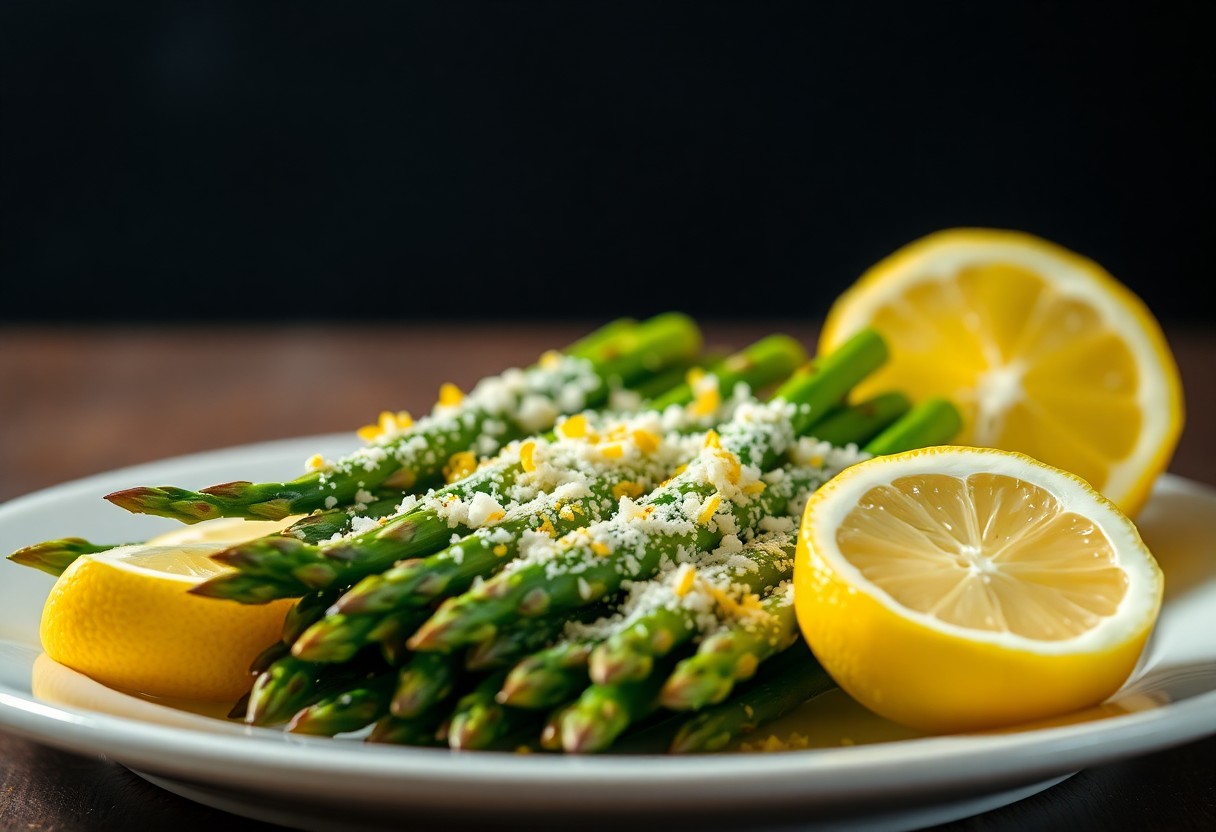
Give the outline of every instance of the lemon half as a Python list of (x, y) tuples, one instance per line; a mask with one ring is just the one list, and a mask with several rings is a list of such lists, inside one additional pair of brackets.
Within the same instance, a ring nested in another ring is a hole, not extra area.
[(882, 333), (891, 351), (890, 361), (858, 387), (858, 396), (896, 387), (917, 400), (941, 395), (958, 404), (965, 421), (957, 443), (1019, 451), (1083, 477), (1134, 518), (1175, 451), (1185, 419), (1179, 370), (1158, 322), (1143, 301), (1096, 262), (1034, 235), (1008, 230), (962, 228), (940, 231), (913, 242), (878, 262), (837, 298), (825, 319), (818, 348), (828, 353), (861, 328), (872, 326)]
[(42, 646), (49, 657), (110, 687), (151, 696), (190, 700), (235, 700), (251, 688), (250, 663), (260, 652), (280, 638), (284, 619), (295, 599), (284, 599), (264, 605), (251, 605), (188, 594), (188, 588), (229, 569), (209, 557), (239, 539), (269, 532), (281, 524), (223, 522), (218, 526), (192, 530), (187, 534), (170, 533), (145, 544), (123, 546), (78, 558), (57, 579), (44, 606), (40, 626)]
[(869, 709), (893, 721), (925, 732), (948, 732), (995, 728), (1059, 715), (1101, 703), (1122, 686), (1134, 670), (1159, 615), (1163, 589), (1162, 573), (1131, 520), (1083, 479), (1020, 453), (963, 446), (943, 446), (872, 458), (850, 467), (819, 489), (808, 501), (800, 526), (794, 575), (796, 612), (801, 630), (814, 654), (845, 691)]

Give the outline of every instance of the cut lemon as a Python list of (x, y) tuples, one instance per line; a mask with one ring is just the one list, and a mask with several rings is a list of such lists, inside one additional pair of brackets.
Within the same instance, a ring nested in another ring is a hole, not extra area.
[(961, 446), (941, 446), (872, 458), (847, 468), (811, 496), (802, 515), (794, 572), (795, 606), (800, 628), (815, 655), (844, 691), (877, 714), (921, 731), (942, 732), (987, 729), (1052, 717), (1101, 703), (1122, 686), (1134, 669), (1160, 612), (1163, 574), (1131, 520), (1081, 478), (1017, 452)]
[(860, 397), (895, 386), (917, 400), (942, 395), (959, 405), (965, 422), (957, 443), (1019, 451), (1085, 478), (1132, 518), (1138, 513), (1158, 476), (1169, 464), (1183, 427), (1184, 407), (1178, 368), (1157, 320), (1139, 298), (1094, 261), (1035, 236), (1010, 230), (948, 229), (913, 242), (879, 262), (837, 298), (825, 319), (818, 349), (828, 353), (861, 328), (873, 326), (886, 338), (891, 354), (888, 363), (857, 387)]
[(165, 545), (141, 544), (121, 547), (79, 557), (58, 577), (43, 608), (40, 630), (43, 649), (50, 658), (111, 687), (152, 696), (188, 700), (235, 700), (251, 688), (250, 663), (265, 647), (281, 637), (283, 621), (294, 600), (286, 599), (263, 605), (247, 605), (189, 594), (188, 588), (227, 569), (209, 557), (233, 541), (210, 541), (201, 543), (169, 542)]

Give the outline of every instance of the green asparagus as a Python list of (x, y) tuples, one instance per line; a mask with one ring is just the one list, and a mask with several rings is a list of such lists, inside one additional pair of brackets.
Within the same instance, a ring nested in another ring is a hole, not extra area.
[[(454, 534), (464, 536), (472, 530), (444, 508), (451, 505), (466, 506), (481, 493), (500, 505), (510, 502), (509, 492), (525, 470), (520, 455), (529, 442), (509, 442), (497, 459), (444, 488), (428, 493), (421, 503), (407, 497), (397, 515), (365, 531), (324, 546), (277, 535), (243, 543), (213, 557), (237, 570), (192, 587), (192, 593), (260, 604), (280, 597), (293, 597), (340, 580), (348, 582), (382, 573), (399, 560), (415, 567), (385, 581), (389, 586), (378, 601), (369, 601), (362, 594), (378, 584), (362, 587), (342, 611), (347, 613), (388, 609), (384, 601), (416, 592), (432, 597), (452, 581), (466, 585), (505, 561), (500, 557), (488, 557), (476, 540), (466, 545), (475, 549), (466, 565), (463, 551), (420, 565), (416, 561), (443, 548)], [(689, 403), (685, 424), (690, 426), (711, 421), (719, 411), (721, 390), (734, 391), (789, 375), (806, 355), (799, 344), (787, 336), (773, 334), (720, 362), (709, 386), (688, 381), (645, 405), (648, 412), (665, 411), (674, 406)], [(532, 440), (533, 445), (557, 437), (552, 433)]]
[(835, 688), (836, 684), (817, 662), (803, 640), (799, 640), (763, 665), (755, 676), (723, 702), (699, 710), (675, 729), (669, 748), (670, 753), (680, 754), (721, 751), (758, 728), (785, 715), (812, 698)]
[(358, 731), (371, 725), (386, 714), (396, 679), (396, 673), (391, 670), (385, 670), (354, 682), (344, 690), (326, 695), (297, 712), (285, 727), (288, 732), (293, 733), (328, 736)]
[(540, 554), (511, 562), (503, 571), (464, 594), (447, 598), (407, 643), (413, 650), (451, 650), (489, 638), (517, 615), (531, 616), (572, 609), (615, 593), (625, 580), (643, 580), (656, 574), (664, 562), (678, 562), (699, 551), (713, 550), (728, 533), (753, 527), (762, 517), (785, 514), (787, 505), (807, 483), (796, 476), (764, 481), (760, 477), (824, 411), (842, 401), (852, 387), (886, 360), (886, 345), (875, 331), (862, 330), (834, 354), (817, 361), (817, 370), (786, 383), (771, 403), (743, 409), (685, 471), (612, 518), (584, 528), (583, 533), (561, 539), (549, 547), (538, 547)]
[(408, 492), (434, 484), (453, 455), (475, 447), (481, 455), (489, 455), (510, 438), (548, 429), (560, 412), (573, 413), (602, 404), (615, 384), (634, 382), (674, 362), (688, 361), (701, 350), (701, 335), (695, 323), (682, 314), (666, 313), (632, 327), (615, 327), (609, 334), (595, 333), (563, 350), (564, 354), (552, 353), (527, 369), (484, 379), (467, 397), (450, 387), (444, 389), (432, 413), (398, 430), (388, 430), (356, 453), (288, 482), (268, 483), (230, 482), (194, 491), (169, 486), (129, 488), (106, 495), (108, 501), (132, 512), (170, 517), (188, 524), (223, 516), (259, 519), (278, 519), (340, 504), (359, 502), (358, 494), (385, 486)]

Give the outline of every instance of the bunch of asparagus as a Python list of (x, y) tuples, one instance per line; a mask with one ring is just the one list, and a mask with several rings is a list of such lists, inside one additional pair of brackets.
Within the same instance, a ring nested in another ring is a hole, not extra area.
[[(367, 445), (341, 461), (316, 460), (309, 474), (287, 483), (228, 483), (196, 492), (172, 487), (139, 487), (107, 496), (128, 510), (196, 522), (214, 517), (295, 519), (283, 531), (234, 546), (213, 556), (233, 569), (194, 588), (198, 594), (243, 604), (297, 598), (280, 637), (252, 664), (252, 691), (233, 707), (232, 718), (300, 733), (359, 736), (370, 742), (477, 749), (589, 752), (719, 750), (833, 685), (799, 639), (790, 583), (799, 516), (807, 495), (844, 467), (868, 456), (946, 442), (958, 430), (958, 414), (946, 400), (911, 405), (899, 391), (853, 402), (850, 390), (887, 360), (886, 345), (875, 331), (863, 331), (832, 354), (809, 359), (796, 339), (774, 334), (728, 357), (704, 356), (699, 328), (685, 316), (671, 313), (640, 322), (617, 320), (533, 366), (482, 380), (468, 395), (444, 391), (431, 414), (416, 421), (391, 413), (363, 433)], [(56, 574), (77, 555), (103, 548), (77, 537), (32, 546), (10, 557)]]

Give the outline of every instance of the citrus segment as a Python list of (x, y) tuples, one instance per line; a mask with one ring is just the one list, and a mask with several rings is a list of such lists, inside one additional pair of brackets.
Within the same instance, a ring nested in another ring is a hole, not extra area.
[(876, 713), (913, 728), (934, 732), (990, 728), (1054, 716), (1100, 703), (1117, 690), (1132, 672), (1160, 611), (1162, 574), (1131, 521), (1082, 479), (1019, 453), (960, 446), (944, 446), (868, 459), (844, 471), (810, 497), (802, 520), (795, 569), (795, 601), (799, 624), (813, 652), (842, 688)]
[(245, 605), (188, 594), (187, 589), (227, 568), (209, 559), (227, 543), (142, 545), (125, 546), (78, 558), (57, 579), (43, 608), (40, 631), (43, 648), (49, 657), (108, 686), (152, 696), (199, 700), (234, 700), (251, 688), (250, 662), (268, 645), (279, 639), (291, 599), (263, 605)]
[(896, 387), (918, 400), (939, 395), (957, 402), (965, 417), (958, 443), (1020, 451), (1087, 479), (1131, 517), (1139, 510), (1157, 477), (1168, 465), (1182, 430), (1184, 406), (1178, 369), (1158, 322), (1143, 302), (1097, 263), (1046, 240), (1020, 232), (985, 229), (949, 229), (915, 241), (876, 264), (836, 299), (824, 322), (819, 348), (828, 352), (861, 328), (872, 326), (884, 335), (892, 352), (887, 364), (858, 387), (858, 396)]

